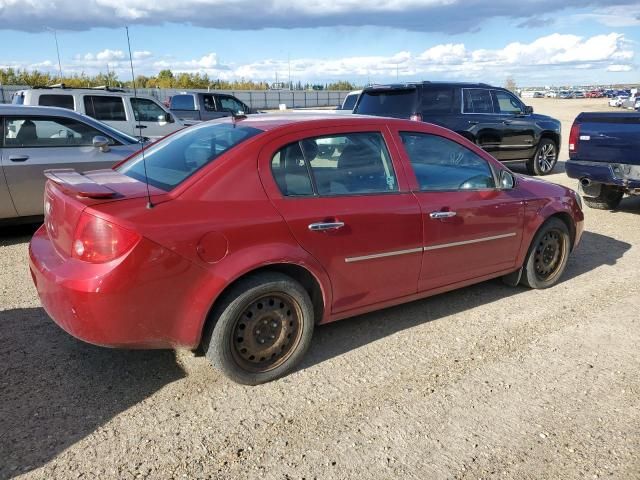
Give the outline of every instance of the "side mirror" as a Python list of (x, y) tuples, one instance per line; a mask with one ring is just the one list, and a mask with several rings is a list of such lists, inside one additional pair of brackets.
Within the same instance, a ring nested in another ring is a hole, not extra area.
[(175, 120), (172, 114), (167, 112), (165, 115), (165, 121), (168, 123), (175, 123)]
[(98, 149), (102, 152), (105, 153), (110, 151), (110, 146), (109, 141), (106, 137), (102, 136), (97, 136), (93, 137), (92, 142), (93, 147)]
[(500, 189), (506, 190), (514, 188), (515, 184), (515, 177), (510, 171), (506, 170), (501, 170), (499, 177)]
[(528, 115), (533, 114), (534, 110), (532, 106), (525, 106), (524, 110), (524, 114)]

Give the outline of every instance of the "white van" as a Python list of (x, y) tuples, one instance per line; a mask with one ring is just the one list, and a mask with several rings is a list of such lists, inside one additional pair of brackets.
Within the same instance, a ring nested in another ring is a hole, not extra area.
[(136, 96), (123, 90), (106, 87), (84, 89), (60, 87), (40, 87), (18, 91), (13, 96), (12, 103), (20, 105), (62, 107), (90, 116), (130, 135), (155, 139), (163, 137), (177, 130), (184, 128), (184, 123), (177, 118), (155, 99), (147, 96)]

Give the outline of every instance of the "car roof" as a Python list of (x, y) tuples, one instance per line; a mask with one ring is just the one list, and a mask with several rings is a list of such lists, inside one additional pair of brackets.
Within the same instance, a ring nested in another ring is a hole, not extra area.
[[(238, 125), (250, 127), (265, 131), (269, 131), (288, 126), (299, 125), (316, 128), (349, 125), (367, 124), (367, 125), (412, 124), (416, 123), (409, 120), (389, 118), (377, 116), (361, 115), (356, 114), (338, 115), (331, 113), (324, 114), (316, 112), (312, 113), (297, 112), (295, 113), (270, 113), (250, 115), (245, 117), (236, 118), (235, 122)], [(235, 121), (231, 117), (227, 117), (222, 119), (212, 120), (211, 123), (231, 123)]]
[(472, 88), (483, 88), (502, 89), (502, 87), (497, 87), (484, 83), (463, 82), (445, 81), (423, 81), (419, 82), (410, 82), (400, 83), (380, 84), (372, 85), (365, 88), (365, 90), (386, 89), (394, 89), (413, 88), (421, 86), (450, 86)]
[[(55, 87), (37, 87), (35, 88), (29, 88), (17, 91), (16, 94), (23, 94), (27, 92), (50, 95), (72, 95), (76, 93), (90, 94), (104, 96), (121, 96), (134, 97), (134, 93), (122, 90), (114, 89), (92, 88), (73, 88), (67, 87), (63, 88)], [(152, 98), (150, 95), (136, 94), (135, 96), (142, 98)]]
[(0, 104), (0, 115), (22, 115), (26, 114), (33, 115), (42, 115), (46, 116), (53, 115), (80, 118), (84, 120), (88, 117), (72, 110), (60, 107), (46, 106), (15, 105), (13, 104)]

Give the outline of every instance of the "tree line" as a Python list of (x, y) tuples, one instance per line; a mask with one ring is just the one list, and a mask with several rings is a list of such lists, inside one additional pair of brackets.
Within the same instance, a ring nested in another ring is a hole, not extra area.
[[(276, 84), (263, 81), (257, 81), (242, 79), (231, 81), (211, 78), (207, 74), (193, 73), (174, 73), (168, 69), (164, 69), (154, 76), (147, 76), (141, 75), (136, 77), (135, 86), (139, 88), (215, 89), (220, 90), (268, 90), (274, 87), (295, 90), (354, 90), (358, 88), (355, 84), (347, 81), (342, 81), (320, 84), (296, 82), (280, 82)], [(10, 85), (49, 86), (62, 83), (66, 86), (75, 88), (105, 86), (116, 87), (133, 87), (133, 82), (120, 80), (115, 72), (101, 73), (91, 76), (84, 73), (60, 76), (55, 74), (34, 70), (3, 68), (0, 72), (0, 85)]]

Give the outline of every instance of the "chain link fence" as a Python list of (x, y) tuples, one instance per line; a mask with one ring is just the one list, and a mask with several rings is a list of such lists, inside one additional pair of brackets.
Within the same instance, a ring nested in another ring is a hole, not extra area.
[[(188, 92), (207, 92), (227, 94), (233, 95), (252, 108), (259, 109), (278, 109), (280, 104), (284, 104), (288, 108), (314, 108), (335, 107), (341, 104), (348, 91), (336, 91), (320, 90), (316, 91), (290, 90), (217, 90), (189, 89)], [(168, 102), (171, 96), (184, 92), (184, 90), (176, 89), (154, 89), (145, 88), (136, 90), (138, 94), (155, 97), (161, 102)], [(14, 93), (20, 90), (28, 89), (28, 86), (11, 86), (0, 86), (0, 103), (11, 103)], [(132, 88), (123, 90), (133, 93)]]

